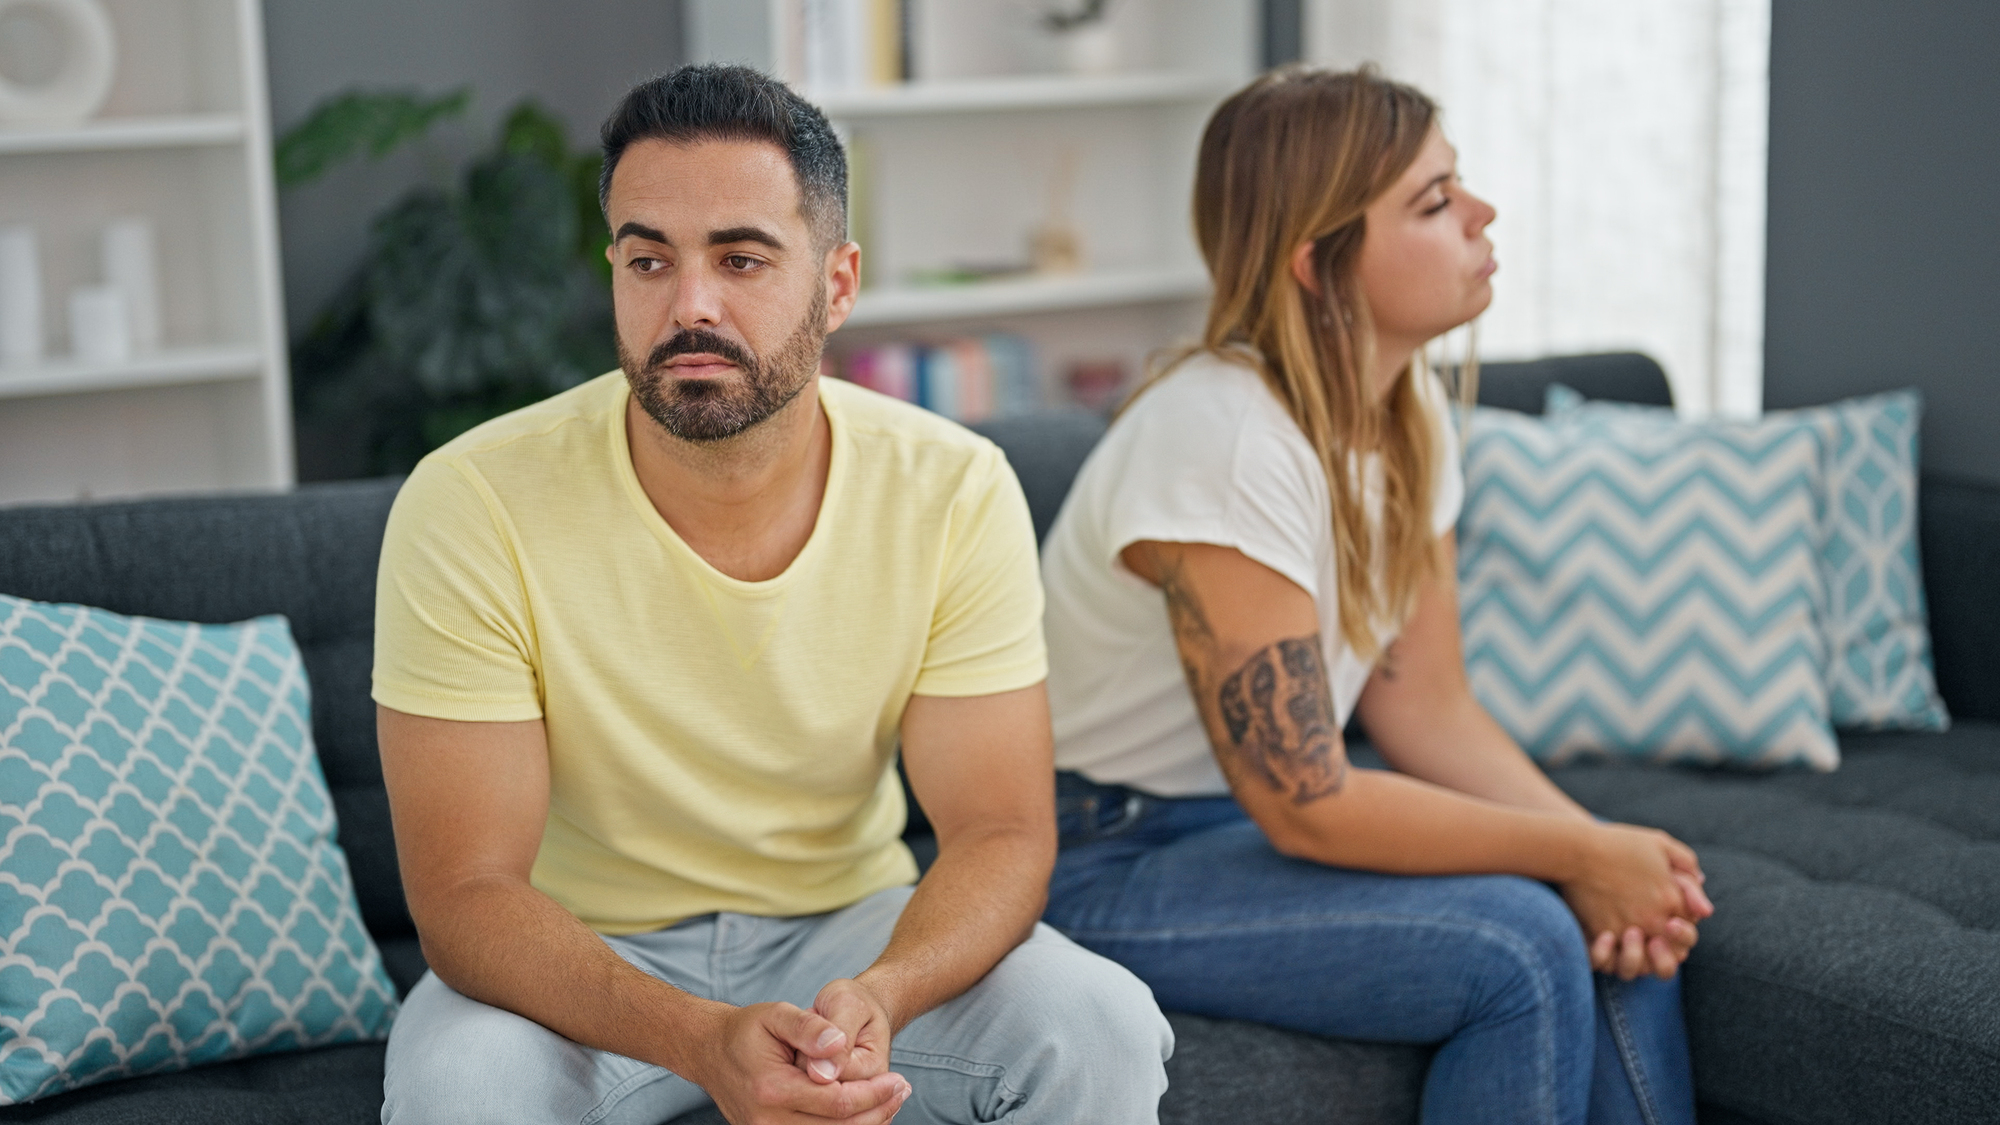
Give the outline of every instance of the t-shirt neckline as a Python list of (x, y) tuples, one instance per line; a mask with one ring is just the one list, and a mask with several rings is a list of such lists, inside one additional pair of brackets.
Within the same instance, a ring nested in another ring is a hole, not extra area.
[(613, 409), (610, 413), (608, 435), (614, 467), (628, 500), (641, 522), (672, 552), (679, 555), (707, 579), (741, 594), (773, 596), (781, 592), (809, 561), (828, 534), (829, 514), (836, 511), (845, 491), (843, 485), (847, 461), (845, 420), (831, 395), (826, 394), (823, 375), (815, 386), (817, 398), (829, 425), (829, 464), (827, 481), (809, 538), (783, 571), (769, 579), (758, 581), (742, 580), (722, 572), (691, 547), (655, 508), (636, 475), (625, 421), (631, 395), (630, 382), (621, 374)]

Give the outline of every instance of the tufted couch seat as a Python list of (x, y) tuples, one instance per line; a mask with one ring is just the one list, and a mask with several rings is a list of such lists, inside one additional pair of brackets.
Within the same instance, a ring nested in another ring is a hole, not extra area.
[[(1922, 544), (1940, 686), (1957, 724), (1944, 734), (1844, 734), (1839, 772), (1760, 775), (1636, 766), (1574, 766), (1555, 771), (1556, 781), (1600, 815), (1667, 828), (1700, 849), (1718, 909), (1686, 967), (1685, 993), (1702, 1125), (1913, 1122), (1935, 1125), (2000, 1121), (2000, 581), (2000, 488), (1927, 478), (1922, 491)], [(425, 968), (400, 888), (368, 697), (374, 564), (395, 481), (309, 486), (287, 496), (226, 497), (0, 510), (0, 592), (177, 619), (228, 621), (276, 611), (290, 617), (312, 680), (315, 740), (335, 801), (365, 920), (398, 986), (407, 990)], [(1160, 1117), (1168, 1125), (1406, 1125), (1414, 1120), (1429, 1048), (1329, 1040), (1170, 1012), (1179, 1040)], [(268, 1057), (104, 1084), (0, 1111), (0, 1121), (77, 1125), (367, 1123), (379, 1116), (382, 1047), (371, 1044)], [(1666, 381), (1644, 356), (1601, 356), (1487, 367), (1482, 401), (1537, 410), (1545, 383), (1559, 379), (1594, 397), (1666, 403)], [(1090, 416), (1058, 415), (988, 425), (1022, 479), (1039, 530), (1045, 531), (1102, 424)], [(702, 1110), (676, 1125), (715, 1125), (720, 1115)], [(929, 841), (917, 820), (910, 841), (921, 854)]]
[(1851, 734), (1842, 739), (1843, 766), (1835, 773), (1756, 777), (1684, 770), (1579, 766), (1557, 771), (1562, 787), (1601, 816), (1665, 828), (1699, 849), (1717, 910), (1686, 970), (1684, 994), (1701, 1096), (1773, 1121), (2000, 1121), (2000, 723), (1964, 720), (1945, 734)]

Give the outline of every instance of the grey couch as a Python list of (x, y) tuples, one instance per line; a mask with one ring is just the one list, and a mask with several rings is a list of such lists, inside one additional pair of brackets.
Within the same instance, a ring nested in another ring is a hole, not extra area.
[[(1838, 773), (1753, 775), (1642, 767), (1579, 766), (1556, 771), (1558, 782), (1600, 815), (1663, 827), (1700, 848), (1718, 910), (1686, 968), (1685, 993), (1703, 1125), (1811, 1122), (1971, 1122), (2000, 1120), (2000, 583), (2000, 489), (1927, 478), (1922, 493), (1922, 545), (1940, 684), (1957, 722), (1947, 734), (1846, 734)], [(305, 487), (292, 494), (0, 510), (0, 592), (168, 618), (226, 622), (268, 612), (286, 613), (303, 648), (313, 686), (314, 730), (365, 918), (399, 987), (408, 988), (424, 965), (401, 893), (368, 700), (374, 563), (395, 481)], [(1325, 1040), (1175, 1012), (1179, 1044), (1161, 1117), (1168, 1123), (1412, 1122), (1429, 1049)], [(110, 1083), (0, 1111), (0, 1123), (371, 1123), (379, 1112), (382, 1047), (366, 1044), (271, 1057)], [(1667, 386), (1656, 365), (1640, 356), (1599, 356), (1487, 367), (1484, 401), (1538, 411), (1544, 383), (1559, 379), (1595, 397), (1665, 403)], [(1051, 416), (985, 427), (1008, 450), (1043, 532), (1102, 424), (1085, 416)], [(683, 1125), (721, 1120), (711, 1112), (689, 1115)]]

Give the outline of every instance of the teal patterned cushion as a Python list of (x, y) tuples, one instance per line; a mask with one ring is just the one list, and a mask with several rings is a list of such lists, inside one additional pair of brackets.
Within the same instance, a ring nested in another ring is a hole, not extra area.
[[(1829, 596), (1824, 625), (1831, 651), (1827, 671), (1831, 720), (1838, 728), (1947, 730), (1950, 718), (1935, 684), (1917, 537), (1917, 435), (1923, 407), (1919, 391), (1902, 390), (1811, 408), (1767, 413), (1763, 423), (1809, 426), (1822, 433), (1825, 489), (1819, 556)], [(1572, 390), (1552, 387), (1548, 404), (1551, 413), (1615, 414), (1672, 426), (1670, 411), (1580, 400)]]
[(1628, 425), (1605, 417), (1539, 417), (1483, 408), (1474, 411), (1465, 454), (1467, 497), (1459, 526), (1461, 612), (1468, 672), (1475, 693), (1495, 719), (1538, 760), (1555, 765), (1585, 755), (1765, 767), (1795, 762), (1830, 770), (1838, 764), (1837, 744), (1829, 724), (1821, 616), (1826, 594), (1816, 555), (1823, 456), (1818, 432), (1792, 425), (1727, 427)]
[(308, 687), (300, 655), (281, 616), (219, 626), (160, 621), (0, 595), (0, 1104), (18, 1103), (90, 1083), (256, 1054), (385, 1036), (396, 1009), (395, 993), (361, 919), (310, 732)]

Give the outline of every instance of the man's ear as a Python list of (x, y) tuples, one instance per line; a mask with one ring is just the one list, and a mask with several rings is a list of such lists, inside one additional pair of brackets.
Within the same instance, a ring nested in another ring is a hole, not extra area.
[(830, 333), (839, 328), (850, 315), (858, 295), (861, 265), (861, 252), (857, 242), (847, 241), (829, 250), (824, 261), (824, 276), (827, 292), (827, 320), (826, 331)]

